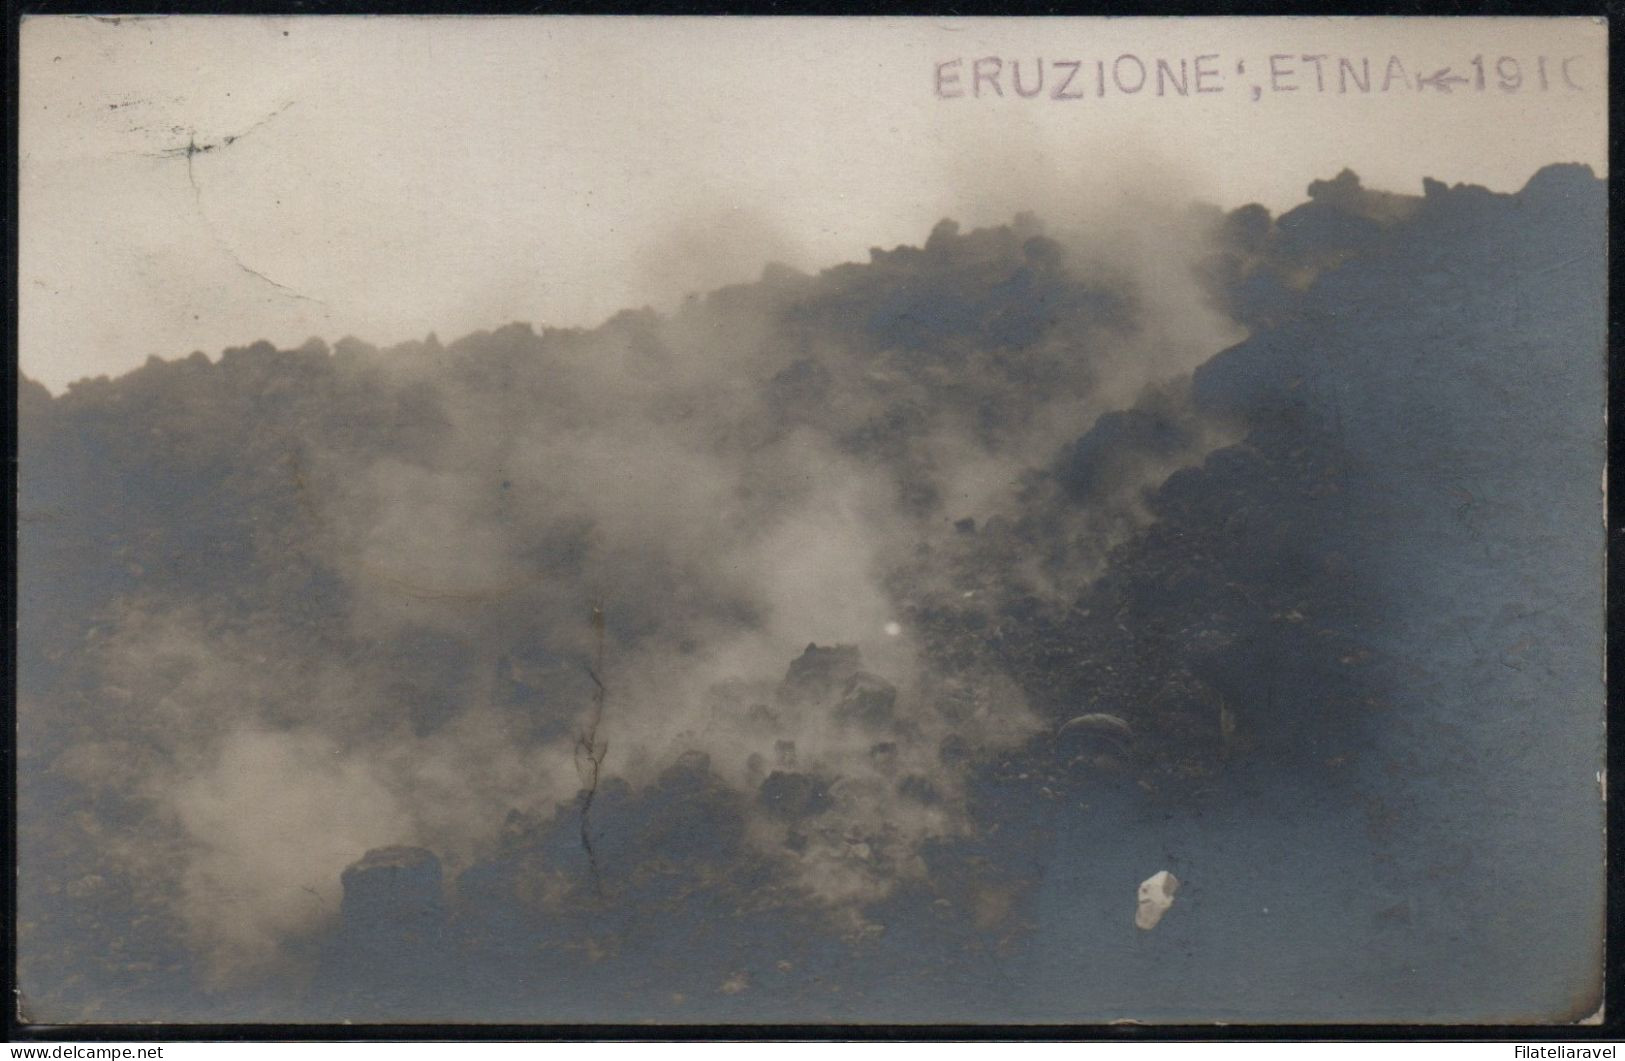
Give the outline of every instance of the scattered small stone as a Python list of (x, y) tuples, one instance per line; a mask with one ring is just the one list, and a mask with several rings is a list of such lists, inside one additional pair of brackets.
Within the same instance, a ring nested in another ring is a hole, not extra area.
[(1136, 928), (1147, 931), (1154, 929), (1171, 906), (1180, 882), (1173, 874), (1163, 869), (1143, 882), (1138, 887), (1138, 905), (1135, 920)]

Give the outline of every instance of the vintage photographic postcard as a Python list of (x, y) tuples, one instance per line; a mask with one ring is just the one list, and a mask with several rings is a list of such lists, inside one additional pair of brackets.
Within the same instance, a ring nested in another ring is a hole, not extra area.
[(28, 17), (21, 22), (17, 1010), (24, 1022), (477, 1022), (629, 1024), (1570, 1023), (1596, 1017), (1603, 993), (1607, 25), (1593, 18), (967, 19)]

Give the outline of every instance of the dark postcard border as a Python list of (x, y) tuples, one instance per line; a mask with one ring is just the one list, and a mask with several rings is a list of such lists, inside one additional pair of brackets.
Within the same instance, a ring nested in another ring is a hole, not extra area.
[[(176, 14), (286, 15), (660, 15), (1177, 16), (1385, 15), (1390, 16), (1593, 16), (1609, 21), (1609, 261), (1625, 262), (1619, 218), (1625, 217), (1625, 194), (1619, 179), (1625, 140), (1615, 122), (1625, 95), (1625, 0), (1345, 0), (1341, 3), (1294, 3), (1289, 0), (1174, 0), (1170, 3), (1032, 0), (848, 0), (563, 0), (559, 2), (472, 0), (6, 0), (5, 110), (6, 196), (0, 207), (0, 228), (5, 229), (5, 342), (0, 417), (5, 442), (3, 547), (6, 566), (0, 585), (5, 614), (0, 760), (4, 776), (5, 828), (0, 837), (0, 898), (4, 901), (0, 979), (7, 1042), (449, 1041), (850, 1041), (883, 1042), (994, 1041), (1572, 1041), (1625, 1039), (1625, 966), (1619, 946), (1605, 945), (1604, 1019), (1589, 1025), (1234, 1024), (1091, 1024), (1077, 1025), (822, 1024), (666, 1025), (640, 1024), (36, 1024), (20, 1022), (16, 1011), (16, 868), (16, 592), (17, 504), (19, 24), (28, 15), (84, 14), (111, 17)], [(1607, 943), (1625, 934), (1625, 876), (1616, 871), (1625, 859), (1625, 785), (1625, 734), (1612, 724), (1624, 717), (1625, 645), (1615, 634), (1625, 630), (1625, 560), (1615, 554), (1612, 541), (1625, 542), (1625, 429), (1625, 382), (1623, 378), (1625, 278), (1611, 266), (1608, 346), (1607, 595), (1608, 761)]]

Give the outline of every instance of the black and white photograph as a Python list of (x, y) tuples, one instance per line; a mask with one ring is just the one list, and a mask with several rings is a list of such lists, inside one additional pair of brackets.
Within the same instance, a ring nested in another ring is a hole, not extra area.
[(1601, 18), (38, 16), (20, 19), (18, 94), (15, 1014), (19, 1025), (860, 1026), (1581, 1025), (1602, 1019), (1605, 926), (1608, 27)]

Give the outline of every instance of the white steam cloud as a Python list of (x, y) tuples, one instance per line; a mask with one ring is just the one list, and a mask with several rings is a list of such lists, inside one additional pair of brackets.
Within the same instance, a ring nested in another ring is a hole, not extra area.
[[(773, 771), (817, 777), (828, 795), (806, 822), (756, 812), (747, 835), (831, 910), (851, 912), (922, 869), (921, 842), (964, 829), (961, 768), (939, 753), (951, 735), (982, 751), (1020, 744), (1041, 726), (1014, 683), (998, 672), (941, 673), (924, 654), (894, 577), (928, 549), (955, 550), (955, 519), (985, 520), (1009, 508), (1031, 475), (1105, 411), (1130, 405), (1239, 336), (1205, 301), (1190, 271), (1203, 243), (1196, 215), (1085, 204), (1052, 188), (1058, 239), (1033, 250), (1043, 231), (1028, 217), (1009, 230), (935, 235), (923, 271), (965, 267), (964, 286), (1010, 269), (1061, 270), (1120, 304), (1125, 322), (1050, 332), (1030, 342), (1045, 376), (991, 384), (1011, 352), (948, 338), (953, 359), (917, 371), (902, 340), (872, 341), (857, 322), (790, 313), (813, 292), (870, 283), (839, 268), (817, 279), (776, 269), (757, 287), (728, 289), (669, 314), (625, 313), (596, 331), (536, 334), (518, 325), (465, 345), (424, 344), (385, 353), (341, 342), (333, 368), (349, 386), (378, 388), (406, 412), (399, 444), (326, 438), (300, 455), (298, 553), (335, 576), (341, 611), (318, 622), (277, 615), (224, 619), (209, 602), (132, 594), (94, 650), (116, 721), (79, 741), (60, 764), (72, 774), (139, 795), (150, 810), (138, 844), (164, 858), (125, 857), (161, 889), (221, 978), (248, 974), (283, 960), (286, 943), (336, 915), (340, 871), (369, 848), (393, 844), (428, 846), (456, 869), (491, 849), (509, 810), (545, 815), (577, 793), (576, 744), (592, 706), (590, 609), (601, 603), (607, 620), (603, 775), (645, 785), (684, 752), (702, 751), (724, 782), (752, 796)], [(802, 701), (774, 699), (787, 667), (809, 644), (857, 646), (863, 674)], [(1132, 521), (1136, 494), (1201, 448), (1120, 483), (1113, 504)], [(951, 401), (971, 383), (1009, 402), (1001, 420)], [(921, 304), (917, 314), (960, 312), (953, 301)], [(874, 272), (917, 265), (878, 253)]]

